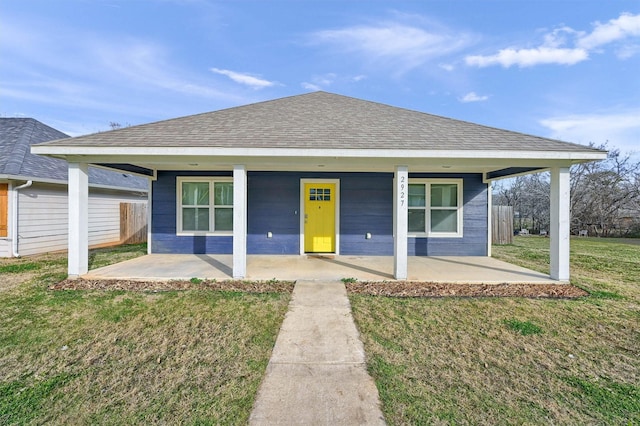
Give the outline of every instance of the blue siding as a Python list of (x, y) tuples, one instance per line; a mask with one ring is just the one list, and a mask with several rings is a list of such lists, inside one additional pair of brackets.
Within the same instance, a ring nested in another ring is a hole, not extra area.
[[(300, 204), (300, 175), (289, 173), (250, 172), (248, 176), (247, 202), (248, 206), (247, 231), (247, 254), (299, 254)], [(272, 238), (267, 238), (268, 231), (272, 233)]]
[[(393, 173), (354, 173), (343, 175), (341, 179), (340, 209), (340, 253), (346, 255), (393, 255)], [(364, 238), (367, 233), (371, 233), (372, 239)]]
[[(340, 254), (382, 255), (393, 254), (392, 236), (392, 207), (389, 203), (392, 198), (393, 182), (393, 174), (353, 173), (289, 173), (249, 172), (248, 177), (248, 219), (247, 254), (300, 254), (300, 179), (340, 179)], [(364, 237), (367, 232), (372, 233), (372, 238), (368, 240)], [(273, 238), (267, 238), (267, 232), (272, 232)]]
[[(300, 180), (304, 178), (313, 179), (340, 179), (340, 253), (346, 255), (393, 255), (393, 173), (310, 173), (288, 172), (248, 172), (248, 193), (247, 254), (300, 254)], [(232, 173), (190, 172), (175, 171), (171, 172), (159, 172), (158, 179), (153, 186), (152, 251), (156, 253), (197, 253), (228, 254), (232, 253), (232, 237), (202, 237), (176, 236), (176, 176), (230, 176)], [(482, 183), (481, 174), (410, 174), (410, 177), (437, 178), (464, 178), (464, 238), (409, 238), (409, 255), (486, 255), (487, 239), (487, 185)], [(367, 233), (372, 235), (371, 239), (364, 238)], [(272, 238), (267, 238), (268, 231), (272, 233)]]
[(463, 178), (463, 238), (409, 238), (408, 255), (413, 256), (485, 256), (487, 252), (488, 187), (482, 180), (482, 174), (410, 174), (410, 178)]
[(176, 236), (176, 214), (177, 210), (176, 199), (176, 176), (231, 176), (231, 173), (201, 172), (173, 172), (158, 172), (158, 179), (153, 183), (152, 204), (152, 212), (153, 216), (151, 229), (152, 235), (152, 253), (206, 254), (232, 254), (232, 236), (213, 237), (197, 236)]

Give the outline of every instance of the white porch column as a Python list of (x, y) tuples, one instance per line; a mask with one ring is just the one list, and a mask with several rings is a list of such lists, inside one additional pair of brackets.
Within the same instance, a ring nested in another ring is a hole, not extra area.
[(154, 179), (148, 178), (147, 182), (148, 184), (147, 210), (147, 254), (152, 254), (152, 237), (153, 239), (152, 230), (152, 224), (153, 210), (152, 206), (153, 202), (153, 187)]
[(394, 181), (394, 277), (399, 280), (404, 280), (408, 278), (408, 260), (407, 256), (408, 248), (408, 240), (407, 236), (408, 232), (408, 166), (396, 166)]
[(88, 273), (88, 210), (89, 201), (88, 186), (88, 165), (85, 163), (68, 163), (68, 276), (74, 278)]
[(246, 167), (243, 165), (234, 165), (233, 168), (233, 265), (233, 278), (244, 278), (246, 275), (246, 260), (247, 206), (247, 178)]
[(488, 229), (487, 238), (487, 256), (490, 257), (492, 256), (492, 236), (493, 238), (492, 231), (493, 222), (492, 213), (493, 215), (492, 206), (492, 184), (490, 181), (487, 185), (487, 204), (488, 208), (487, 215), (487, 231)]
[(554, 167), (550, 169), (551, 175), (550, 214), (550, 278), (560, 281), (568, 281), (570, 277), (569, 267), (570, 247), (570, 173), (568, 167)]

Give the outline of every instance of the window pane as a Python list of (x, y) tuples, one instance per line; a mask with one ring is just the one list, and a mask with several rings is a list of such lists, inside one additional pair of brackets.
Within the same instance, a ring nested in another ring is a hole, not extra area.
[(183, 208), (182, 215), (182, 231), (209, 231), (209, 208)]
[(209, 205), (209, 182), (182, 182), (182, 205)]
[(233, 182), (219, 182), (215, 184), (215, 205), (227, 205), (229, 206), (233, 205)]
[(233, 231), (233, 208), (216, 208), (214, 214), (215, 212), (215, 231)]
[(457, 223), (457, 210), (431, 210), (431, 232), (451, 232), (453, 233), (458, 232)]
[(431, 207), (457, 207), (457, 184), (431, 184)]
[(409, 184), (408, 198), (409, 202), (409, 207), (425, 207), (425, 184)]
[(409, 209), (408, 214), (408, 231), (412, 232), (425, 233), (425, 210), (419, 209)]

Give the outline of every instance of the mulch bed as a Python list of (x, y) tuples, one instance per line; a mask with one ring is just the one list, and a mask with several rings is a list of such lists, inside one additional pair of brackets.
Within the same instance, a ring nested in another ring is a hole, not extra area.
[(388, 282), (360, 282), (346, 283), (348, 293), (394, 297), (513, 297), (536, 298), (560, 298), (567, 299), (588, 296), (589, 293), (577, 287), (567, 284), (514, 284), (510, 283), (498, 284), (465, 284), (418, 282)]
[(200, 282), (194, 282), (183, 280), (161, 281), (110, 280), (95, 280), (73, 279), (71, 280), (65, 280), (59, 283), (49, 286), (49, 290), (111, 290), (144, 291), (156, 292), (182, 290), (211, 290), (232, 291), (254, 293), (292, 293), (295, 283), (292, 281), (244, 281), (240, 280), (212, 281), (204, 280)]
[[(513, 297), (536, 298), (556, 298), (566, 299), (589, 296), (587, 292), (577, 287), (567, 284), (464, 284), (399, 281), (389, 281), (385, 282), (345, 282), (347, 293), (394, 297)], [(50, 286), (49, 290), (117, 290), (158, 292), (180, 290), (215, 290), (257, 293), (292, 293), (295, 284), (293, 281), (245, 281), (239, 280), (191, 282), (182, 280), (168, 281), (101, 280), (76, 279), (66, 280)]]

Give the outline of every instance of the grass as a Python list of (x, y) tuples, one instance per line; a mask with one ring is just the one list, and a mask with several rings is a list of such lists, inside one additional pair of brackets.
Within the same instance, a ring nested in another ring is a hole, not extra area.
[(515, 319), (505, 319), (503, 322), (507, 327), (513, 331), (517, 332), (524, 336), (535, 334), (539, 334), (543, 332), (541, 327), (538, 326), (529, 321), (522, 321)]
[[(66, 260), (64, 253), (20, 259), (2, 259), (0, 267), (5, 268), (14, 265), (24, 271), (9, 273), (16, 279), (21, 276), (23, 281), (4, 286), (0, 295), (0, 424), (246, 424), (289, 300), (290, 294), (253, 294), (233, 292), (192, 290), (176, 292), (72, 291), (49, 291), (47, 286), (65, 278)], [(90, 257), (92, 268), (138, 256), (146, 251), (143, 245), (91, 250)], [(38, 264), (35, 268), (18, 265)]]
[[(571, 283), (591, 292), (591, 297), (573, 300), (527, 299), (510, 298), (496, 299), (416, 299), (351, 295), (350, 299), (357, 325), (364, 341), (368, 368), (378, 387), (386, 420), (390, 425), (421, 424), (640, 424), (640, 246), (626, 241), (582, 238), (572, 240)], [(518, 237), (512, 246), (494, 246), (494, 256), (533, 269), (548, 273), (549, 239), (533, 237)]]

